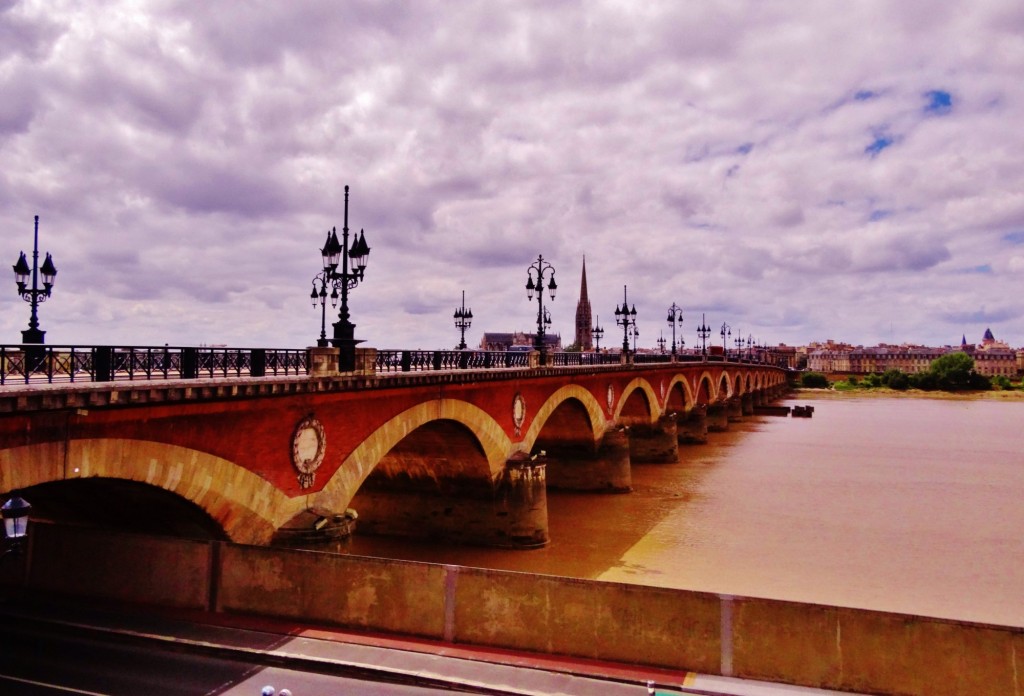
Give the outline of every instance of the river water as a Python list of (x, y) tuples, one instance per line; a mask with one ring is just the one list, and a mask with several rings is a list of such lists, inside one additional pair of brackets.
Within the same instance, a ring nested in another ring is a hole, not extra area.
[(617, 495), (548, 493), (551, 545), (534, 551), (502, 551), (356, 536), (349, 551), (353, 553), (882, 610), (1024, 627), (1024, 401), (852, 398), (815, 400), (801, 395), (799, 402), (816, 406), (813, 419), (756, 416), (732, 425), (728, 433), (712, 433), (708, 445), (682, 447), (680, 464), (634, 465), (632, 493)]

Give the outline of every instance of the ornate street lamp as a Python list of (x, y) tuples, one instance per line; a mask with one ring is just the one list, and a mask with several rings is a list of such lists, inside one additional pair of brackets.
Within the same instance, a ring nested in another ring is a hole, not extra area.
[(460, 342), (456, 350), (464, 350), (468, 347), (465, 341), (465, 332), (471, 325), (473, 317), (472, 310), (465, 307), (465, 292), (463, 289), (462, 294), (462, 301), (461, 306), (456, 308), (454, 312), (454, 318), (455, 326), (460, 332)]
[(740, 334), (742, 333), (738, 329), (737, 333), (738, 335), (734, 342), (735, 347), (736, 345), (736, 359), (738, 360), (742, 358), (742, 351), (744, 340)]
[(752, 334), (749, 334), (746, 342), (747, 358), (748, 360), (752, 358), (752, 353), (753, 339)]
[(638, 327), (634, 324), (631, 333), (633, 340), (633, 353), (635, 354), (637, 350), (637, 338), (639, 334)]
[(677, 325), (681, 332), (683, 321), (683, 315), (680, 306), (679, 308), (674, 302), (668, 311), (667, 320), (669, 325), (672, 329), (672, 338), (671, 353), (673, 357), (677, 356), (676, 331)]
[(725, 357), (727, 354), (727, 341), (731, 336), (731, 327), (727, 323), (723, 322), (720, 333), (723, 343), (723, 356)]
[(526, 285), (528, 300), (532, 301), (536, 291), (538, 305), (537, 318), (537, 330), (534, 347), (540, 354), (540, 365), (546, 364), (545, 328), (551, 325), (551, 318), (549, 312), (543, 307), (544, 278), (546, 274), (550, 272), (550, 277), (547, 286), (551, 301), (555, 299), (557, 287), (554, 276), (555, 270), (551, 264), (546, 262), (540, 254), (537, 260), (528, 267), (528, 281)]
[(702, 312), (702, 321), (700, 326), (698, 326), (697, 331), (698, 335), (702, 342), (702, 347), (701, 352), (702, 356), (706, 356), (707, 353), (706, 348), (706, 339), (710, 336), (711, 330), (706, 324), (705, 316)]
[(627, 286), (624, 285), (624, 301), (621, 307), (617, 306), (615, 310), (616, 323), (623, 328), (624, 334), (622, 349), (624, 354), (628, 354), (629, 350), (629, 341), (630, 329), (636, 325), (636, 318), (637, 312), (634, 305), (632, 309), (628, 308), (627, 291)]
[(330, 296), (332, 308), (336, 308), (338, 303), (339, 295), (337, 289), (333, 284), (329, 276), (329, 271), (325, 269), (317, 274), (312, 280), (312, 288), (310, 296), (311, 301), (314, 308), (319, 304), (321, 309), (321, 329), (320, 336), (317, 343), (318, 347), (326, 347), (330, 344), (326, 336), (326, 303), (328, 295), (327, 290), (329, 285), (332, 289)]
[[(41, 268), (38, 265), (38, 236), (39, 216), (35, 215), (35, 223), (34, 242), (31, 269), (28, 264), (25, 253), (21, 251), (17, 262), (13, 267), (19, 295), (31, 305), (29, 329), (22, 331), (22, 343), (27, 344), (44, 344), (45, 331), (39, 330), (38, 311), (38, 305), (46, 301), (50, 297), (57, 272), (51, 256), (48, 251)], [(44, 287), (38, 288), (38, 280), (41, 272)], [(28, 287), (28, 277), (31, 273), (31, 288)]]
[[(339, 320), (333, 324), (334, 332), (330, 344), (339, 349), (339, 371), (352, 371), (355, 367), (355, 345), (360, 342), (354, 339), (355, 326), (350, 320), (348, 301), (348, 292), (353, 289), (362, 281), (370, 250), (362, 230), (349, 242), (348, 213), (349, 187), (345, 185), (343, 237), (340, 243), (334, 227), (329, 233), (322, 251), (323, 271), (314, 278), (314, 288), (310, 296), (316, 306), (315, 298), (319, 299), (322, 311), (322, 322), (321, 341), (327, 341), (323, 319), (327, 285), (331, 286), (332, 307), (337, 306), (337, 300), (340, 295)], [(320, 289), (316, 290), (318, 278), (320, 282)]]
[(604, 335), (604, 329), (599, 324), (599, 314), (595, 321), (594, 327), (592, 330), (592, 334), (595, 340), (595, 352), (600, 352), (600, 340)]
[(666, 341), (660, 331), (659, 335), (659, 339), (657, 341), (659, 348), (659, 352), (664, 355), (665, 349)]
[(4, 525), (5, 538), (10, 542), (9, 548), (4, 551), (3, 555), (10, 553), (18, 553), (27, 535), (29, 520), (29, 515), (32, 506), (14, 491), (11, 496), (0, 508)]

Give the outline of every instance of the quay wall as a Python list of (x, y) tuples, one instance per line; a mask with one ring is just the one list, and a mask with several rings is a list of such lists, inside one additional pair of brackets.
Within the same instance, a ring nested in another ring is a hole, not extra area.
[(0, 583), (6, 591), (116, 600), (167, 607), (263, 616), (419, 636), (444, 642), (521, 650), (834, 689), (883, 694), (1024, 695), (1024, 628), (980, 624), (892, 613), (558, 577), (208, 541), (142, 536), (36, 523), (26, 552), (0, 566)]

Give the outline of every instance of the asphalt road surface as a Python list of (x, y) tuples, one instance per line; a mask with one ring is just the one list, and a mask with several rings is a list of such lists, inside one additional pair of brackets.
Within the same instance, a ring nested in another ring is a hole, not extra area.
[(193, 652), (177, 651), (143, 641), (126, 641), (103, 636), (64, 630), (59, 627), (22, 620), (0, 622), (0, 694), (15, 696), (92, 695), (115, 696), (168, 696), (199, 695), (258, 696), (265, 685), (272, 685), (277, 689), (287, 688), (296, 696), (309, 696), (330, 694), (395, 696), (452, 693), (444, 690), (405, 684), (394, 684), (366, 681), (350, 677), (302, 672), (275, 666), (267, 666)]

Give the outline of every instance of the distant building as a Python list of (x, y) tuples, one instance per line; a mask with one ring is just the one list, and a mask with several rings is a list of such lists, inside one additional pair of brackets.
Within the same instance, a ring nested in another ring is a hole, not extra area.
[(580, 295), (576, 309), (575, 324), (575, 345), (583, 351), (593, 351), (593, 337), (592, 310), (588, 296), (585, 260), (585, 255), (583, 260)]
[(1009, 347), (1005, 342), (996, 340), (991, 330), (987, 328), (979, 345), (968, 345), (964, 335), (960, 349), (970, 355), (974, 360), (976, 372), (987, 377), (999, 376), (1014, 377), (1020, 372), (1017, 352)]
[[(485, 332), (481, 341), (480, 349), (490, 351), (506, 351), (516, 348), (528, 348), (534, 345), (537, 333), (516, 332), (512, 333), (501, 333)], [(560, 334), (545, 334), (544, 341), (546, 348), (551, 351), (560, 351), (562, 347)]]
[(933, 361), (946, 354), (956, 351), (965, 352), (975, 360), (975, 372), (987, 377), (1000, 376), (1014, 377), (1024, 372), (1024, 351), (1015, 351), (1004, 342), (996, 340), (990, 329), (986, 329), (980, 345), (968, 344), (964, 334), (959, 346), (928, 347), (917, 345), (893, 345), (881, 344), (875, 347), (851, 346), (830, 341), (809, 344), (807, 351), (807, 366), (809, 370), (832, 373), (870, 374), (895, 369), (908, 374), (927, 372)]

